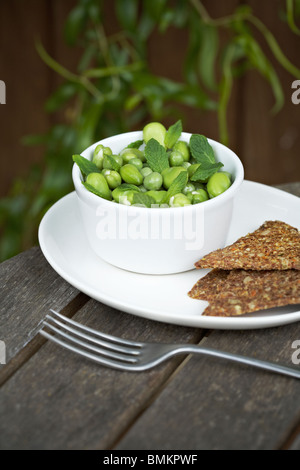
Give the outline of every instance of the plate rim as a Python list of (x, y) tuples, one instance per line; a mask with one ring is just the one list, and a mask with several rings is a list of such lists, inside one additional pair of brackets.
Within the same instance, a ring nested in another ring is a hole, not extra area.
[[(295, 312), (285, 313), (274, 316), (250, 317), (207, 317), (200, 314), (199, 316), (191, 315), (189, 318), (175, 315), (171, 317), (154, 309), (141, 308), (114, 298), (104, 293), (95, 292), (94, 289), (84, 285), (80, 279), (76, 279), (58, 264), (55, 257), (51, 256), (51, 250), (48, 249), (45, 231), (49, 220), (58, 209), (65, 204), (68, 199), (76, 198), (76, 192), (72, 191), (61, 198), (51, 206), (49, 210), (45, 213), (39, 225), (38, 232), (38, 239), (40, 248), (47, 261), (54, 270), (67, 282), (81, 292), (87, 295), (93, 299), (120, 311), (155, 321), (183, 326), (210, 329), (233, 330), (239, 329), (240, 330), (266, 328), (274, 327), (300, 321), (300, 310)], [(263, 190), (280, 193), (280, 196), (300, 202), (300, 198), (281, 189), (270, 186), (249, 180), (244, 180), (241, 187), (250, 185), (259, 186)], [(181, 275), (185, 273), (178, 273)]]

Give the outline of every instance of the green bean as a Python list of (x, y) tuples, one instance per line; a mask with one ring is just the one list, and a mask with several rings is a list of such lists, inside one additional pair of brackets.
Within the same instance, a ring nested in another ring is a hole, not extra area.
[(188, 144), (184, 141), (179, 141), (174, 145), (173, 150), (176, 151), (177, 151), (181, 153), (185, 162), (188, 162), (190, 159), (190, 153)]
[(162, 203), (164, 199), (166, 194), (167, 194), (167, 191), (161, 190), (149, 190), (151, 191), (147, 191), (146, 195), (147, 194), (153, 198), (157, 204), (161, 204)]
[(162, 171), (163, 183), (163, 185), (165, 189), (169, 189), (170, 186), (174, 180), (179, 174), (180, 172), (184, 171), (186, 172), (187, 170), (185, 168), (181, 167), (170, 167), (172, 168), (168, 168)]
[(94, 188), (107, 199), (111, 199), (111, 191), (107, 182), (106, 179), (102, 173), (91, 173), (87, 176), (86, 180), (86, 184), (87, 183)]
[(139, 170), (133, 165), (129, 164), (126, 164), (120, 168), (120, 173), (122, 178), (126, 183), (133, 184), (138, 186), (142, 184), (143, 182), (143, 177)]
[(98, 167), (101, 171), (103, 167), (103, 160), (105, 155), (112, 155), (112, 150), (108, 147), (106, 147), (101, 144), (100, 144), (96, 146), (96, 147), (93, 154), (92, 162), (96, 164), (97, 168)]
[(200, 164), (198, 163), (194, 163), (189, 166), (187, 172), (188, 170), (188, 175), (190, 179), (196, 171), (200, 166)]
[(230, 178), (228, 176), (225, 172), (218, 172), (214, 174), (208, 179), (207, 186), (207, 191), (209, 195), (210, 198), (213, 198), (221, 194), (229, 188), (231, 184)]
[(110, 188), (110, 189), (114, 189), (118, 187), (122, 183), (122, 179), (120, 175), (117, 171), (106, 169), (103, 173), (105, 177)]
[(162, 146), (166, 146), (164, 142), (166, 133), (166, 129), (161, 123), (155, 122), (154, 122), (147, 124), (143, 129), (143, 139), (146, 144), (151, 138), (153, 138), (159, 142)]
[(141, 150), (132, 148), (125, 148), (125, 149), (121, 151), (119, 155), (122, 157), (124, 163), (128, 163), (132, 158), (138, 158), (143, 162), (147, 161), (146, 160), (146, 159), (143, 152)]

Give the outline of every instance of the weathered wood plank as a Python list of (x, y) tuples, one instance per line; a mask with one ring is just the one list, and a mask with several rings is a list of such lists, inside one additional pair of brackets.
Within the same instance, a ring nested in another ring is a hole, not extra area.
[[(300, 405), (299, 400), (300, 384), (298, 380), (281, 376), (252, 368), (211, 358), (200, 357), (191, 358), (158, 397), (117, 445), (117, 449), (201, 449), (211, 450), (276, 449), (281, 446), (300, 417)], [(292, 365), (291, 360), (291, 345), (294, 340), (300, 338), (300, 323), (265, 330), (243, 331), (215, 331), (202, 343), (208, 346)]]
[[(38, 247), (35, 247), (5, 262), (0, 265), (0, 287), (1, 291), (0, 314), (0, 339), (4, 341), (6, 345), (6, 360), (7, 364), (35, 335), (39, 328), (39, 324), (50, 308), (57, 309), (61, 309), (74, 299), (79, 294), (78, 290), (74, 288), (60, 277), (52, 268), (46, 260)], [(0, 371), (4, 367), (0, 366)]]
[[(297, 439), (290, 440), (290, 433), (294, 433), (300, 419), (300, 406), (297, 400), (300, 384), (295, 380), (236, 365), (200, 357), (181, 362), (181, 358), (177, 358), (149, 372), (133, 374), (110, 370), (81, 359), (51, 343), (44, 341), (3, 385), (0, 391), (0, 448), (23, 449), (139, 449), (162, 449), (255, 448), (279, 448), (290, 442), (297, 447)], [(49, 308), (64, 309), (69, 305), (67, 313), (71, 315), (78, 310), (75, 300), (78, 293), (57, 275), (48, 264), (37, 247), (0, 265), (3, 296), (1, 302), (1, 328), (11, 339), (13, 346), (20, 350), (30, 330), (32, 338), (24, 349), (38, 338), (36, 326)], [(163, 324), (122, 313), (91, 300), (74, 316), (78, 321), (103, 331), (125, 337), (139, 340), (199, 342), (203, 334), (200, 330)], [(240, 353), (249, 354), (289, 363), (291, 358), (291, 343), (300, 337), (300, 325), (296, 324), (274, 329), (239, 332), (215, 331), (206, 340), (206, 344)]]
[[(148, 405), (180, 362), (181, 358), (176, 358), (163, 365), (144, 373), (126, 373), (102, 367), (61, 348), (53, 343), (47, 342), (0, 389), (0, 449), (101, 449), (110, 448), (131, 425)], [(199, 330), (158, 323), (119, 312), (94, 301), (89, 301), (74, 317), (78, 321), (108, 333), (112, 333), (127, 338), (156, 341), (198, 341), (201, 334)]]

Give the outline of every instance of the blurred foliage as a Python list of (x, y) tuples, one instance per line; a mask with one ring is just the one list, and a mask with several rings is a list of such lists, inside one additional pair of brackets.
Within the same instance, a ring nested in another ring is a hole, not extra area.
[[(64, 110), (65, 121), (53, 126), (46, 135), (29, 136), (23, 140), (25, 145), (43, 145), (45, 149), (43, 164), (33, 166), (26, 178), (16, 180), (8, 196), (0, 201), (0, 222), (1, 226), (0, 260), (6, 259), (36, 243), (39, 222), (51, 205), (73, 189), (71, 178), (72, 154), (78, 153), (91, 144), (105, 137), (139, 128), (148, 120), (161, 121), (170, 116), (183, 119), (182, 107), (191, 107), (207, 112), (216, 112), (218, 116), (220, 140), (224, 143), (228, 143), (227, 121), (226, 116), (234, 80), (251, 69), (256, 69), (269, 83), (274, 96), (274, 112), (279, 111), (285, 101), (280, 81), (274, 68), (256, 37), (258, 31), (262, 42), (267, 45), (275, 60), (294, 77), (300, 78), (300, 70), (288, 60), (272, 33), (247, 4), (241, 5), (226, 17), (212, 18), (200, 0), (114, 0), (114, 8), (119, 27), (119, 32), (109, 35), (105, 31), (106, 20), (104, 10), (104, 0), (79, 0), (70, 13), (65, 24), (64, 35), (68, 46), (81, 46), (82, 54), (75, 72), (68, 70), (49, 55), (41, 43), (37, 43), (37, 50), (44, 62), (63, 78), (63, 83), (49, 98), (45, 105), (46, 112), (51, 113)], [(153, 33), (165, 35), (170, 27), (187, 30), (188, 44), (183, 65), (184, 79), (181, 83), (152, 73), (149, 66), (148, 53), (148, 42)], [(296, 22), (300, 12), (300, 0), (287, 0), (282, 2), (279, 17), (284, 20), (295, 34), (300, 34)], [(220, 32), (226, 30), (226, 39), (221, 41)]]

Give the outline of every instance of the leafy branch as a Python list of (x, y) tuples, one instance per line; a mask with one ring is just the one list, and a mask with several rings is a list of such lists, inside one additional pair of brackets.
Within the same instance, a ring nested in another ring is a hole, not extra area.
[[(63, 82), (45, 102), (45, 112), (63, 111), (64, 120), (50, 128), (46, 134), (24, 137), (24, 145), (43, 145), (45, 158), (41, 164), (32, 166), (25, 178), (16, 179), (8, 196), (0, 201), (0, 227), (2, 234), (0, 245), (0, 260), (6, 259), (37, 242), (37, 227), (45, 211), (61, 197), (73, 189), (71, 178), (72, 154), (78, 153), (91, 144), (105, 137), (140, 128), (149, 120), (162, 121), (172, 115), (172, 121), (179, 119), (185, 122), (183, 109), (192, 108), (202, 113), (217, 113), (220, 139), (225, 144), (229, 143), (227, 115), (233, 88), (236, 80), (250, 69), (257, 70), (270, 85), (275, 101), (272, 111), (277, 113), (284, 105), (284, 94), (276, 71), (270, 60), (263, 51), (263, 44), (267, 45), (273, 59), (293, 77), (300, 79), (300, 69), (288, 59), (274, 35), (248, 5), (241, 5), (227, 16), (212, 18), (202, 0), (113, 0), (115, 15), (120, 29), (109, 36), (103, 25), (107, 24), (102, 0), (78, 0), (76, 5), (69, 14), (64, 27), (65, 40), (69, 46), (80, 45), (82, 52), (75, 71), (71, 71), (51, 57), (39, 40), (35, 46), (43, 62), (62, 78)], [(162, 38), (170, 28), (187, 31), (188, 45), (182, 65), (184, 76), (182, 81), (160, 76), (151, 70), (149, 59), (149, 41), (154, 33)], [(300, 0), (281, 0), (281, 17), (293, 33), (300, 35), (297, 20), (300, 14)], [(220, 41), (220, 33), (226, 30), (226, 41)]]

